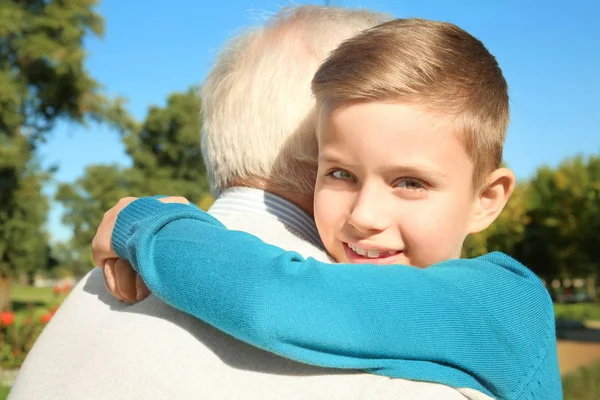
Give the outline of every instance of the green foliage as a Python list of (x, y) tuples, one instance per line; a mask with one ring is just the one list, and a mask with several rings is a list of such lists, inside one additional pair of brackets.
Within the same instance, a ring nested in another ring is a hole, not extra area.
[(72, 185), (60, 185), (55, 198), (61, 202), (67, 211), (62, 221), (73, 229), (73, 235), (69, 243), (57, 245), (55, 252), (59, 258), (59, 265), (66, 266), (75, 274), (79, 275), (89, 270), (92, 265), (91, 260), (91, 243), (97, 227), (101, 220), (104, 212), (110, 208), (122, 197), (131, 196), (132, 176), (125, 170), (113, 165), (96, 165), (87, 167), (84, 177), (80, 178)]
[(10, 387), (6, 387), (1, 384), (0, 385), (0, 400), (4, 400), (8, 398), (8, 395), (10, 391)]
[(26, 286), (15, 286), (13, 293), (13, 305), (16, 312), (5, 312), (0, 314), (0, 369), (12, 369), (20, 367), (31, 348), (45, 326), (50, 320), (67, 294), (67, 290), (53, 290), (53, 288), (37, 288)]
[[(12, 292), (12, 299), (14, 304), (27, 306), (32, 305), (36, 307), (42, 307), (48, 310), (61, 302), (64, 298), (63, 294), (56, 295), (52, 287), (39, 287), (18, 285), (14, 285)], [(19, 310), (16, 310), (22, 307), (15, 307), (17, 314)]]
[[(206, 206), (210, 201), (207, 196), (208, 183), (200, 149), (200, 100), (195, 89), (191, 89), (184, 93), (175, 93), (170, 96), (165, 108), (151, 107), (144, 122), (140, 124), (130, 123), (123, 137), (127, 152), (133, 160), (131, 168), (121, 168), (115, 165), (94, 165), (87, 168), (84, 176), (71, 185), (60, 185), (56, 197), (67, 210), (62, 221), (73, 229), (73, 236), (69, 244), (64, 244), (59, 256), (61, 265), (71, 265), (74, 274), (80, 274), (92, 267), (90, 245), (104, 212), (113, 206), (120, 198), (129, 196), (177, 195), (187, 197), (190, 201)], [(65, 247), (71, 250), (65, 252)]]
[(559, 318), (577, 321), (582, 321), (589, 320), (600, 321), (600, 304), (594, 303), (580, 303), (576, 304), (554, 304), (555, 316), (557, 319)]
[(0, 95), (0, 102), (2, 113), (2, 130), (14, 134), (20, 129), (35, 138), (41, 137), (51, 129), (57, 118), (64, 117), (81, 122), (89, 109), (98, 106), (98, 84), (90, 78), (84, 68), (85, 53), (81, 44), (88, 31), (99, 36), (103, 30), (103, 19), (92, 10), (96, 2), (87, 0), (39, 1), (15, 1), (5, 0), (0, 3), (1, 10), (0, 17), (0, 85), (3, 89)]
[(600, 361), (590, 366), (585, 366), (563, 378), (563, 395), (565, 400), (600, 400)]
[(593, 156), (586, 159), (578, 156), (566, 160), (555, 169), (546, 167), (540, 168), (531, 183), (530, 206), (528, 213), (530, 223), (526, 225), (523, 239), (515, 254), (541, 276), (548, 277), (576, 275), (586, 276), (600, 271), (598, 262), (599, 258), (600, 237), (598, 233), (600, 213), (600, 158)]
[(37, 270), (48, 268), (50, 260), (50, 251), (48, 243), (48, 235), (41, 228), (45, 222), (49, 207), (48, 200), (40, 191), (47, 178), (47, 174), (42, 173), (34, 163), (30, 161), (19, 177), (19, 183), (12, 193), (14, 201), (9, 210), (0, 208), (0, 212), (4, 212), (4, 222), (0, 230), (0, 275), (8, 276), (15, 271), (30, 274)]
[(600, 156), (585, 157), (577, 156), (564, 160), (557, 168), (541, 167), (530, 181), (519, 184), (512, 197), (498, 219), (485, 231), (469, 237), (465, 244), (464, 253), (465, 257), (473, 257), (497, 250), (510, 254), (529, 267), (540, 276), (548, 279), (573, 276), (586, 277), (600, 272), (600, 202)]
[[(53, 316), (59, 306), (66, 297), (71, 287), (59, 288), (37, 288), (30, 286), (15, 285), (12, 295), (14, 312), (5, 312), (0, 315), (0, 369), (9, 369), (18, 368), (23, 362), (27, 354), (31, 349), (35, 341), (45, 326)], [(7, 315), (11, 317), (8, 324), (6, 319)]]
[(0, 327), (0, 369), (13, 369), (21, 366), (27, 354), (31, 349), (35, 341), (41, 333), (45, 324), (39, 319), (34, 319), (32, 314), (27, 316), (20, 323), (5, 327)]
[(103, 32), (103, 18), (95, 12), (96, 0), (0, 0), (0, 277), (47, 268), (52, 265), (47, 234), (43, 229), (48, 209), (48, 201), (41, 192), (41, 187), (50, 175), (45, 171), (41, 171), (36, 161), (36, 148), (60, 118), (84, 124), (87, 119), (110, 122), (123, 131), (130, 128), (131, 120), (123, 111), (122, 100), (110, 101), (102, 95), (100, 85), (88, 75), (84, 65), (86, 54), (83, 48), (83, 39), (89, 34), (100, 36)]
[(141, 194), (175, 194), (186, 197), (193, 202), (198, 202), (208, 190), (208, 183), (200, 148), (201, 112), (200, 100), (196, 88), (190, 88), (187, 92), (170, 94), (165, 108), (151, 107), (148, 112), (147, 118), (139, 128), (124, 137), (127, 152), (133, 160), (133, 167), (129, 172), (133, 181), (131, 189)]

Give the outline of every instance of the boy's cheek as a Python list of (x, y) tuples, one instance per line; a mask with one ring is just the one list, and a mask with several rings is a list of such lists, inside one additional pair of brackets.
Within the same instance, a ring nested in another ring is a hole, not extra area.
[(314, 214), (317, 227), (321, 235), (333, 235), (335, 231), (340, 229), (340, 224), (347, 219), (344, 216), (343, 206), (335, 201), (328, 202), (322, 202), (317, 206), (315, 208), (315, 212)]
[(463, 230), (461, 227), (462, 223), (454, 219), (452, 215), (449, 215), (443, 212), (431, 210), (417, 210), (413, 209), (411, 213), (405, 214), (400, 228), (403, 239), (408, 250), (406, 256), (410, 260), (412, 265), (419, 267), (426, 267), (442, 261), (454, 258), (462, 242)]
[(314, 215), (316, 224), (322, 236), (325, 232), (321, 231), (329, 231), (331, 228), (332, 220), (336, 218), (336, 214), (339, 213), (339, 208), (335, 208), (335, 197), (330, 195), (329, 196), (321, 191), (316, 191), (315, 194)]

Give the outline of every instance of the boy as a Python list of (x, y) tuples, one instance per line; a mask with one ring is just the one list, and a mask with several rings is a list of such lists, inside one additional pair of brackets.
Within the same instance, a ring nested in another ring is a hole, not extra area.
[(157, 297), (249, 343), (301, 362), (329, 367), (363, 369), (381, 375), (442, 383), (454, 387), (469, 387), (499, 398), (561, 398), (557, 365), (552, 304), (540, 280), (518, 262), (497, 252), (472, 260), (458, 260), (465, 236), (486, 229), (502, 210), (514, 187), (514, 175), (500, 165), (508, 115), (507, 85), (495, 60), (478, 40), (453, 25), (421, 20), (396, 20), (369, 30), (342, 44), (320, 68), (312, 83), (317, 102), (319, 155), (315, 197), (315, 219), (323, 245), (336, 261), (349, 264), (324, 264), (266, 244), (246, 233), (227, 231), (217, 220), (194, 208), (181, 205), (165, 205), (151, 198), (134, 202), (119, 215), (112, 240), (118, 256), (131, 262)]

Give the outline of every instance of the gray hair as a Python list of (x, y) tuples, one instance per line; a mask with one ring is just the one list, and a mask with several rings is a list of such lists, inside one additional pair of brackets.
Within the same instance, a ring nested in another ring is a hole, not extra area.
[(230, 40), (219, 55), (213, 68), (202, 86), (202, 150), (213, 192), (217, 195), (238, 180), (262, 180), (282, 190), (312, 195), (316, 170), (317, 147), (315, 133), (315, 104), (310, 85), (315, 72), (331, 51), (343, 41), (364, 30), (391, 19), (389, 15), (360, 10), (317, 6), (302, 6), (280, 10), (264, 26), (255, 28)]

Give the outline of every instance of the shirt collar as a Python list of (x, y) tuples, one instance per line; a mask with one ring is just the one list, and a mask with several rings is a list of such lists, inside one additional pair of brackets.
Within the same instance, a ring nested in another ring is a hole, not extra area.
[(229, 217), (236, 214), (245, 213), (259, 214), (276, 218), (284, 224), (291, 228), (312, 244), (322, 249), (323, 247), (313, 218), (301, 208), (295, 204), (279, 196), (257, 188), (239, 187), (225, 189), (209, 209), (209, 213), (217, 218), (222, 217)]

